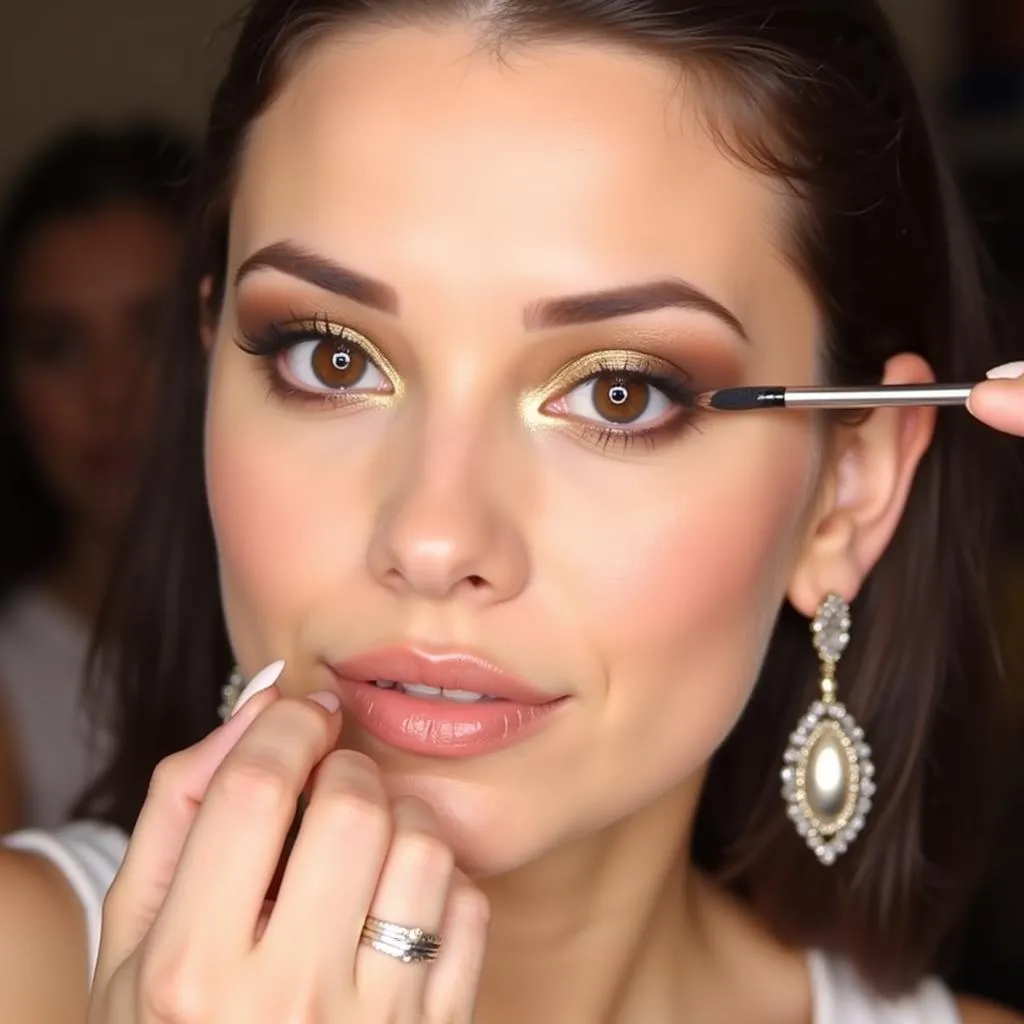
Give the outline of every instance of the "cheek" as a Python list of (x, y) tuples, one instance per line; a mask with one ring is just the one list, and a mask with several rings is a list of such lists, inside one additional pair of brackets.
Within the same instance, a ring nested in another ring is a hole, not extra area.
[(294, 654), (303, 623), (316, 619), (317, 609), (336, 608), (342, 583), (351, 579), (364, 549), (369, 519), (368, 502), (357, 500), (361, 491), (352, 481), (365, 479), (364, 447), (353, 442), (352, 432), (318, 424), (310, 427), (307, 414), (268, 414), (265, 386), (235, 368), (222, 375), (215, 359), (211, 376), (205, 438), (205, 462), (208, 497), (217, 545), (224, 609), (234, 651), (246, 668)]
[(590, 640), (607, 687), (603, 713), (619, 739), (608, 747), (620, 759), (622, 741), (632, 750), (644, 749), (649, 764), (686, 771), (701, 764), (731, 729), (752, 689), (784, 592), (796, 549), (813, 469), (809, 434), (780, 439), (778, 426), (737, 431), (742, 439), (726, 444), (733, 427), (717, 439), (694, 437), (691, 449), (663, 470), (646, 470), (634, 488), (602, 495), (598, 512), (587, 519), (559, 514), (575, 527), (560, 538), (562, 585), (573, 593), (574, 628)]
[(210, 508), (217, 545), (224, 608), (233, 647), (242, 664), (247, 668), (283, 655), (282, 636), (277, 635), (275, 625), (290, 618), (288, 611), (300, 598), (294, 581), (309, 561), (303, 557), (305, 532), (303, 518), (310, 504), (309, 491), (304, 492), (294, 476), (295, 461), (281, 457), (277, 442), (268, 438), (261, 444), (247, 428), (244, 419), (221, 414), (216, 398), (211, 395), (211, 412), (207, 420), (206, 445), (206, 471)]
[(30, 444), (40, 459), (49, 462), (74, 454), (79, 447), (79, 441), (88, 429), (88, 417), (84, 413), (85, 403), (81, 394), (81, 387), (59, 375), (35, 370), (23, 371), (14, 387), (18, 414)]

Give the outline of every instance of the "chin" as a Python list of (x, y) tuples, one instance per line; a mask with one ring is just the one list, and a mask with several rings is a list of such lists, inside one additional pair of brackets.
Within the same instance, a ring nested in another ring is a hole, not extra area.
[(452, 850), (460, 869), (472, 877), (483, 878), (507, 874), (537, 860), (564, 840), (560, 830), (545, 828), (545, 816), (551, 805), (530, 797), (523, 790), (513, 795), (495, 790), (492, 786), (439, 776), (384, 772), (384, 784), (390, 796), (414, 796), (431, 807), (439, 821), (441, 834)]

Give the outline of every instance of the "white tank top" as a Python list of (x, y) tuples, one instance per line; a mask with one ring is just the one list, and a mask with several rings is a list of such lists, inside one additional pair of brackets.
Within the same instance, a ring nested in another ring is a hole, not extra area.
[[(872, 991), (847, 963), (813, 950), (808, 954), (813, 1000), (813, 1024), (961, 1024), (952, 994), (937, 980), (927, 980), (913, 994), (896, 1001), (883, 1000)], [(81, 902), (85, 916), (89, 947), (89, 977), (94, 970), (99, 943), (102, 902), (124, 856), (128, 840), (121, 831), (108, 825), (85, 821), (76, 822), (50, 832), (36, 830), (14, 833), (0, 840), (5, 846), (46, 857), (62, 871)]]
[(94, 730), (81, 700), (90, 640), (88, 630), (38, 589), (27, 588), (12, 595), (0, 611), (0, 698), (7, 712), (18, 748), (16, 754), (24, 788), (24, 825), (33, 828), (53, 828), (66, 822), (72, 802), (103, 766), (109, 749), (109, 739)]

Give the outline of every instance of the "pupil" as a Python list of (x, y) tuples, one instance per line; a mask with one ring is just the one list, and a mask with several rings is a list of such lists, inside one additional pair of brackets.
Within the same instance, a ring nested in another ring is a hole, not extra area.
[(343, 372), (348, 370), (351, 366), (352, 359), (350, 354), (346, 351), (336, 351), (332, 356), (331, 362), (334, 369)]
[(603, 418), (616, 424), (623, 425), (635, 422), (647, 410), (650, 400), (650, 387), (641, 377), (621, 376), (617, 374), (605, 376), (600, 382), (600, 388), (595, 387), (592, 397), (594, 407)]

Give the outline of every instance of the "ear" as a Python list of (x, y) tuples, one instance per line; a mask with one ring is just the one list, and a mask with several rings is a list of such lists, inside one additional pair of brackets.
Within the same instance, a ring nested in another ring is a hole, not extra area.
[(212, 350), (216, 335), (217, 322), (212, 310), (213, 280), (211, 276), (207, 275), (199, 283), (199, 328), (202, 345), (208, 357)]
[[(859, 423), (838, 427), (830, 442), (818, 497), (802, 552), (794, 568), (788, 592), (790, 603), (808, 618), (830, 591), (852, 601), (893, 537), (904, 510), (916, 470), (934, 435), (935, 409), (925, 407), (877, 409)], [(930, 383), (935, 376), (923, 358), (903, 353), (886, 363), (883, 384)]]

